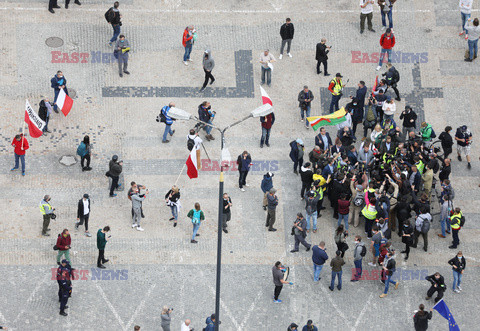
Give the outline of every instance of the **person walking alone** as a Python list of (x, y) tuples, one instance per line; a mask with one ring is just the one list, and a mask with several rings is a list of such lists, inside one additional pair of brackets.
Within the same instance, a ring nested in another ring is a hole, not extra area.
[(165, 198), (166, 205), (169, 206), (171, 210), (172, 216), (169, 220), (170, 221), (174, 221), (173, 227), (177, 226), (178, 217), (178, 213), (181, 206), (180, 201), (180, 195), (179, 188), (175, 185), (166, 193)]
[(227, 221), (228, 223), (231, 219), (231, 209), (232, 203), (231, 199), (227, 193), (224, 193), (223, 196), (223, 208), (222, 212), (223, 220), (223, 232), (228, 233), (227, 226)]
[(15, 137), (12, 141), (11, 145), (14, 147), (14, 152), (15, 162), (14, 167), (10, 170), (13, 171), (19, 168), (19, 161), (21, 162), (22, 168), (22, 176), (25, 176), (25, 156), (26, 150), (30, 149), (29, 148), (29, 144), (28, 141), (24, 136), (23, 134), (19, 134), (15, 136)]
[(50, 223), (53, 213), (56, 210), (50, 204), (51, 197), (49, 195), (45, 195), (43, 199), (40, 203), (40, 210), (43, 216), (43, 220), (42, 235), (45, 236), (49, 236), (51, 235), (47, 232), (51, 230), (48, 227)]
[(137, 185), (135, 192), (133, 190), (131, 197), (133, 213), (134, 214), (132, 220), (132, 228), (136, 228), (139, 231), (144, 231), (144, 230), (140, 225), (141, 220), (142, 216), (142, 203), (145, 199), (147, 194), (149, 193), (148, 188), (145, 193), (146, 194), (140, 194), (140, 190)]
[(293, 285), (293, 283), (292, 282), (288, 282), (283, 279), (284, 277), (283, 267), (280, 261), (279, 262), (278, 260), (272, 268), (273, 282), (275, 286), (274, 293), (274, 303), (280, 303), (283, 301), (279, 299), (279, 296), (282, 290), (283, 286), (283, 284), (288, 284)]
[(466, 261), (463, 255), (462, 251), (459, 251), (456, 256), (448, 261), (448, 263), (452, 266), (453, 274), (453, 284), (452, 289), (455, 293), (459, 293), (462, 289), (460, 286), (462, 279), (463, 274), (466, 267)]
[(114, 6), (109, 9), (105, 14), (105, 18), (110, 25), (111, 23), (113, 30), (113, 35), (109, 42), (109, 46), (113, 46), (113, 43), (117, 41), (117, 39), (120, 34), (122, 24), (121, 21), (122, 16), (119, 11), (119, 3), (117, 0), (114, 4)]
[(215, 79), (211, 72), (212, 72), (213, 69), (215, 65), (214, 59), (212, 58), (211, 51), (207, 49), (204, 53), (203, 62), (203, 69), (205, 73), (205, 79), (202, 88), (201, 87), (200, 92), (204, 91), (208, 83), (208, 82), (210, 78), (210, 86), (215, 80)]
[(448, 247), (451, 249), (456, 249), (457, 247), (460, 243), (458, 234), (465, 220), (460, 208), (456, 207), (453, 214), (450, 218), (451, 229), (452, 233), (452, 237), (453, 241), (451, 246)]
[(272, 190), (273, 186), (273, 178), (274, 174), (271, 172), (267, 172), (264, 176), (261, 183), (261, 189), (264, 194), (263, 203), (262, 201), (263, 209), (267, 210), (268, 201), (267, 198), (268, 195), (271, 188)]
[(85, 224), (85, 234), (87, 237), (91, 237), (91, 235), (88, 230), (88, 224), (91, 207), (89, 196), (86, 192), (83, 196), (83, 198), (79, 200), (77, 210), (77, 221), (75, 225), (75, 229), (78, 229), (81, 225)]
[(60, 265), (61, 257), (64, 255), (69, 264), (71, 264), (70, 254), (69, 253), (71, 246), (71, 237), (69, 233), (68, 229), (64, 229), (61, 234), (58, 235), (57, 239), (56, 246), (58, 249), (57, 260), (57, 264)]
[(299, 244), (301, 243), (306, 247), (306, 251), (310, 251), (311, 245), (307, 243), (305, 239), (307, 235), (306, 229), (307, 225), (305, 219), (301, 213), (297, 213), (297, 217), (295, 221), (294, 220), (294, 225), (292, 229), (292, 233), (294, 236), (295, 241), (295, 245), (293, 250), (291, 250), (291, 253), (298, 252), (299, 250)]
[(197, 243), (199, 242), (194, 239), (198, 236), (200, 236), (201, 235), (197, 233), (201, 224), (201, 221), (205, 220), (205, 217), (203, 212), (200, 208), (200, 204), (198, 202), (194, 204), (194, 209), (192, 209), (188, 212), (187, 217), (191, 219), (193, 226), (193, 231), (192, 236), (191, 243)]
[(250, 169), (252, 162), (251, 155), (246, 151), (245, 151), (240, 155), (238, 156), (237, 160), (237, 164), (239, 172), (239, 187), (242, 192), (245, 192), (244, 186), (246, 187), (250, 186), (246, 183), (246, 178)]
[(123, 78), (123, 73), (129, 75), (130, 73), (131, 72), (127, 71), (129, 55), (130, 47), (128, 40), (126, 40), (124, 35), (120, 35), (119, 39), (116, 42), (115, 49), (117, 53), (118, 59), (119, 76)]
[(332, 292), (334, 289), (335, 282), (335, 278), (338, 277), (338, 282), (337, 289), (341, 291), (342, 285), (342, 267), (345, 263), (342, 257), (341, 258), (342, 252), (338, 250), (336, 252), (336, 257), (331, 260), (330, 265), (332, 269), (331, 279), (331, 283), (329, 287), (329, 288)]
[(324, 241), (321, 241), (319, 245), (317, 245), (313, 246), (312, 251), (313, 270), (314, 274), (314, 282), (318, 282), (321, 279), (320, 274), (324, 264), (328, 260), (328, 256), (326, 252), (325, 243)]
[(261, 63), (261, 85), (265, 85), (265, 77), (266, 75), (267, 84), (270, 88), (271, 82), (271, 77), (273, 65), (271, 64), (276, 61), (274, 57), (269, 51), (267, 48), (263, 53), (260, 54), (260, 58), (259, 62)]
[(465, 25), (465, 29), (469, 32), (468, 37), (469, 58), (467, 58), (463, 59), (467, 62), (471, 62), (477, 57), (478, 49), (478, 41), (480, 36), (480, 32), (479, 19), (477, 18), (476, 17), (473, 21), (473, 26), (471, 23), (471, 18), (467, 18), (469, 19)]
[(106, 233), (110, 231), (110, 227), (106, 225), (103, 229), (99, 229), (97, 232), (97, 248), (99, 252), (97, 260), (97, 267), (103, 269), (105, 269), (104, 263), (108, 263), (109, 259), (105, 259), (104, 255), (106, 244), (111, 236), (106, 237)]
[(165, 129), (163, 134), (162, 143), (168, 143), (171, 141), (167, 139), (169, 133), (172, 137), (176, 130), (172, 130), (171, 127), (173, 124), (173, 120), (168, 114), (169, 110), (173, 107), (175, 107), (175, 103), (171, 102), (170, 102), (168, 106), (166, 106), (162, 107), (160, 117), (160, 121), (165, 123)]
[(398, 281), (396, 282), (392, 280), (391, 279), (393, 275), (396, 270), (396, 262), (394, 258), (394, 252), (393, 250), (389, 250), (383, 262), (383, 269), (385, 273), (386, 277), (385, 282), (385, 286), (384, 293), (380, 294), (380, 298), (382, 298), (386, 297), (389, 289), (389, 284), (391, 283), (395, 285), (395, 290), (397, 290), (399, 285)]
[(360, 31), (361, 35), (364, 31), (365, 26), (365, 22), (366, 18), (368, 22), (368, 30), (372, 32), (376, 32), (373, 28), (372, 22), (373, 12), (373, 8), (374, 0), (360, 0), (361, 13), (360, 18)]
[(355, 272), (351, 280), (353, 282), (359, 281), (362, 275), (362, 262), (363, 258), (366, 254), (367, 250), (365, 244), (360, 240), (362, 240), (361, 236), (357, 235), (356, 234), (354, 244), (355, 242), (355, 247), (353, 251), (354, 255), (354, 258)]
[(161, 326), (163, 331), (170, 331), (171, 316), (169, 315), (172, 313), (172, 309), (170, 309), (166, 306), (164, 306), (162, 310), (161, 317)]
[(118, 161), (118, 157), (117, 155), (113, 155), (112, 159), (109, 163), (109, 171), (105, 174), (109, 177), (111, 177), (112, 181), (110, 189), (110, 193), (109, 196), (111, 197), (115, 197), (118, 195), (113, 192), (122, 185), (118, 183), (120, 174), (122, 173), (123, 167), (123, 161)]
[(472, 8), (473, 0), (460, 0), (459, 2), (459, 6), (461, 14), (462, 27), (461, 25), (462, 30), (459, 34), (461, 37), (464, 33), (465, 35), (465, 40), (469, 39), (469, 33), (467, 28), (466, 27), (467, 20), (471, 17), (471, 12)]
[(278, 198), (275, 193), (276, 193), (276, 188), (271, 188), (267, 197), (267, 210), (266, 227), (268, 227), (268, 231), (274, 232), (277, 231), (273, 226), (275, 222), (276, 218), (276, 208), (278, 204)]
[(416, 312), (413, 318), (415, 331), (426, 331), (428, 328), (428, 320), (432, 320), (432, 316), (433, 308), (430, 309), (430, 312), (425, 312), (425, 307), (422, 303), (419, 306), (419, 311)]
[(300, 111), (301, 119), (302, 123), (303, 122), (305, 118), (305, 125), (308, 130), (309, 128), (309, 123), (307, 119), (310, 115), (311, 107), (311, 103), (314, 98), (314, 96), (310, 89), (305, 85), (302, 91), (299, 92), (298, 97)]
[(330, 46), (326, 46), (326, 39), (322, 38), (320, 43), (317, 43), (316, 48), (316, 55), (315, 59), (317, 60), (317, 64), (316, 68), (317, 70), (317, 74), (319, 74), (323, 71), (320, 70), (320, 65), (323, 64), (324, 70), (324, 76), (329, 76), (327, 69), (328, 52), (329, 52), (331, 47)]
[(195, 29), (194, 29), (193, 25), (191, 25), (186, 27), (184, 31), (182, 40), (182, 44), (185, 49), (183, 60), (184, 65), (188, 66), (188, 61), (192, 62), (191, 58), (190, 60), (190, 55), (192, 50), (195, 39), (194, 37), (195, 33)]
[(377, 71), (381, 69), (383, 64), (384, 58), (386, 53), (388, 57), (388, 63), (391, 63), (391, 56), (392, 50), (395, 45), (395, 36), (394, 36), (391, 28), (387, 28), (386, 32), (381, 36), (380, 40), (381, 52), (378, 66), (376, 69)]
[(280, 51), (279, 59), (281, 60), (283, 56), (283, 53), (285, 44), (287, 44), (287, 56), (292, 57), (291, 52), (290, 54), (291, 43), (294, 36), (294, 26), (290, 18), (286, 18), (286, 23), (283, 24), (280, 29), (280, 33), (282, 40)]
[[(77, 149), (77, 155), (81, 156), (81, 160), (80, 164), (82, 168), (82, 171), (89, 171), (93, 169), (90, 167), (91, 157), (91, 148), (90, 140), (88, 135), (85, 135), (83, 140), (79, 145)], [(86, 161), (86, 167), (85, 164), (85, 159)]]
[(268, 147), (270, 147), (269, 141), (271, 129), (275, 121), (275, 116), (273, 112), (265, 116), (261, 116), (260, 119), (262, 131), (260, 146), (262, 149), (264, 144)]

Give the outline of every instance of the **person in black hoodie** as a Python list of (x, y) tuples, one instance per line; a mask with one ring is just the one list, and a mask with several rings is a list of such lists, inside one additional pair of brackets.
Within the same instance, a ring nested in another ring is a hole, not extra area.
[(38, 114), (41, 119), (45, 122), (45, 125), (43, 129), (44, 135), (46, 135), (45, 131), (46, 132), (51, 133), (51, 132), (48, 128), (49, 119), (53, 109), (51, 104), (49, 102), (48, 98), (44, 98), (44, 99), (40, 101)]
[(282, 40), (280, 51), (279, 59), (282, 59), (283, 55), (283, 52), (285, 44), (287, 44), (287, 54), (289, 57), (293, 57), (290, 53), (290, 49), (292, 40), (294, 36), (294, 26), (290, 18), (286, 18), (286, 23), (285, 23), (281, 26), (280, 33)]
[(447, 126), (444, 131), (439, 136), (439, 140), (441, 141), (441, 145), (444, 152), (443, 158), (444, 156), (445, 160), (451, 154), (453, 150), (452, 148), (454, 144), (452, 136), (450, 135), (450, 131), (452, 131), (452, 127), (451, 126)]
[(306, 165), (300, 167), (300, 173), (302, 184), (301, 192), (300, 195), (303, 201), (305, 195), (305, 191), (310, 189), (313, 181), (313, 172), (311, 169), (311, 164), (312, 163), (308, 162), (304, 164)]
[(436, 304), (443, 296), (446, 289), (446, 286), (444, 281), (444, 277), (438, 272), (434, 274), (426, 277), (425, 279), (431, 283), (431, 286), (427, 292), (427, 297), (424, 299), (428, 300), (432, 297), (435, 292), (437, 292), (437, 295), (434, 301), (435, 301)]
[[(362, 123), (363, 121), (364, 111), (364, 107), (356, 97), (351, 99), (353, 100), (345, 106), (345, 109), (351, 114), (352, 120), (352, 126), (353, 136), (354, 134), (355, 136), (356, 132), (357, 125)], [(357, 90), (357, 95), (359, 94)]]
[(406, 254), (405, 258), (405, 262), (409, 258), (410, 248), (413, 244), (413, 228), (409, 221), (407, 221), (403, 223), (402, 237), (402, 242), (405, 243), (405, 250), (400, 253), (405, 254)]
[(112, 178), (112, 182), (111, 184), (109, 197), (115, 197), (118, 195), (113, 192), (122, 185), (118, 183), (120, 174), (122, 173), (123, 167), (123, 161), (118, 161), (118, 156), (114, 154), (109, 164), (109, 170), (106, 174), (107, 176)]
[(294, 169), (294, 173), (298, 175), (297, 167), (300, 168), (303, 166), (304, 145), (304, 143), (303, 142), (300, 138), (296, 140), (289, 143), (291, 148), (289, 155), (290, 159), (294, 162), (293, 169)]
[(402, 129), (402, 131), (403, 135), (407, 136), (409, 132), (414, 132), (416, 128), (416, 126), (417, 114), (413, 111), (411, 106), (407, 105), (406, 105), (404, 110), (400, 115), (400, 120), (403, 120)]
[(246, 182), (246, 178), (250, 169), (252, 163), (252, 159), (250, 154), (246, 151), (245, 151), (240, 155), (238, 156), (237, 160), (237, 164), (239, 172), (239, 187), (242, 192), (246, 190), (242, 187), (244, 186), (248, 187), (249, 186)]
[(315, 59), (317, 60), (317, 67), (316, 65), (317, 70), (317, 74), (321, 74), (320, 65), (323, 64), (324, 68), (324, 74), (325, 76), (329, 76), (327, 69), (328, 52), (329, 52), (331, 47), (330, 46), (326, 46), (326, 39), (322, 38), (320, 43), (317, 43), (316, 48), (316, 55)]
[(449, 264), (452, 265), (453, 275), (453, 286), (452, 288), (454, 292), (458, 293), (462, 290), (460, 286), (463, 274), (466, 267), (466, 261), (463, 255), (462, 251), (459, 251), (456, 256), (448, 261)]
[(432, 320), (432, 315), (433, 309), (432, 307), (428, 313), (424, 311), (425, 307), (422, 303), (419, 306), (419, 311), (416, 312), (413, 318), (415, 331), (426, 331), (428, 328), (428, 320)]
[(403, 224), (407, 224), (409, 219), (411, 215), (411, 209), (410, 204), (406, 202), (405, 196), (401, 196), (398, 200), (395, 210), (396, 214), (396, 217), (398, 221), (398, 235), (401, 236), (403, 235)]

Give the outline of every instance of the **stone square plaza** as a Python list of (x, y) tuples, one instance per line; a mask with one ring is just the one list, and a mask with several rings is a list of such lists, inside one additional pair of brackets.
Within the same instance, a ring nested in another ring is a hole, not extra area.
[[(362, 80), (368, 90), (364, 100), (366, 108), (376, 80), (386, 79), (388, 57), (377, 71), (383, 34), (381, 8), (374, 0), (371, 31), (366, 18), (364, 31), (360, 34), (360, 0), (315, 1), (299, 0), (122, 0), (108, 16), (119, 20), (109, 24), (104, 14), (115, 5), (113, 0), (82, 0), (68, 3), (51, 1), (52, 14), (47, 0), (0, 0), (0, 208), (4, 211), (0, 220), (0, 325), (12, 330), (134, 330), (135, 325), (144, 330), (214, 330), (205, 320), (215, 313), (220, 165), (224, 162), (224, 191), (231, 199), (231, 218), (223, 235), (219, 330), (286, 330), (294, 322), (301, 331), (310, 319), (319, 330), (414, 330), (414, 313), (424, 303), (426, 312), (433, 308), (438, 291), (427, 301), (430, 284), (425, 278), (438, 272), (445, 278), (443, 299), (460, 330), (479, 330), (478, 298), (480, 294), (480, 190), (479, 131), (480, 77), (479, 59), (464, 61), (468, 43), (462, 31), (462, 16), (458, 0), (397, 0), (391, 9), (395, 42), (390, 59), (401, 77), (397, 83), (400, 101), (391, 87), (384, 94), (396, 107), (393, 117), (400, 134), (377, 118), (383, 133), (396, 135), (392, 147), (409, 138), (401, 135), (404, 120), (399, 118), (407, 105), (417, 114), (415, 133), (421, 135), (422, 121), (432, 126), (437, 137), (416, 137), (424, 147), (408, 149), (422, 174), (418, 179), (410, 166), (406, 170), (406, 179), (397, 178), (412, 209), (409, 219), (420, 241), (405, 260), (405, 240), (391, 228), (391, 254), (396, 265), (388, 295), (382, 298), (385, 288), (379, 277), (382, 267), (368, 265), (374, 258), (362, 216), (358, 227), (349, 224), (341, 288), (331, 287), (332, 266), (338, 248), (334, 239), (339, 205), (336, 187), (346, 188), (351, 218), (354, 210), (349, 177), (343, 179), (341, 157), (335, 161), (330, 181), (312, 195), (326, 189), (316, 231), (296, 228), (312, 248), (324, 242), (328, 257), (318, 281), (314, 281), (312, 250), (301, 245), (297, 252), (292, 228), (299, 212), (306, 216), (305, 200), (301, 199), (302, 177), (294, 172), (292, 157), (301, 157), (296, 140), (304, 146), (303, 164), (298, 164), (298, 171), (304, 171), (319, 132), (301, 120), (298, 95), (307, 85), (313, 96), (310, 117), (328, 115), (338, 72), (344, 85), (339, 108), (351, 103)], [(462, 161), (457, 159), (457, 141), (453, 138), (450, 183), (454, 190), (454, 207), (460, 208), (466, 224), (441, 238), (442, 185), (437, 167), (432, 189), (430, 162), (417, 161), (418, 154), (436, 161), (441, 170), (446, 165), (427, 149), (449, 125), (452, 138), (464, 124), (472, 134), (467, 146), (460, 148)], [(176, 119), (164, 139), (165, 123), (158, 121), (162, 108), (171, 104), (197, 118), (199, 106), (206, 100), (215, 113), (210, 134), (200, 129), (198, 178), (188, 178), (186, 161), (192, 154), (187, 148), (189, 130), (195, 128), (195, 120)], [(52, 89), (54, 81), (69, 90), (63, 108), (59, 101), (47, 110), (48, 130), (34, 138), (35, 124), (25, 112), (27, 99), (36, 116), (45, 97), (53, 104), (61, 88)], [(270, 97), (275, 117), (268, 144), (260, 146), (262, 119), (253, 116), (225, 131), (223, 154), (219, 130), (246, 118)], [(66, 228), (72, 241), (68, 252), (75, 279), (57, 281), (57, 250), (52, 250)], [(265, 224), (268, 211), (263, 208), (262, 180), (270, 171), (277, 198), (275, 226)], [(353, 283), (355, 235), (361, 236), (367, 250), (360, 279)], [(448, 262), (461, 250), (466, 262), (460, 289), (453, 287), (453, 268)], [(289, 269), (289, 276), (277, 299), (271, 271), (277, 261)], [(328, 48), (328, 76), (317, 72), (316, 49), (324, 37)], [(426, 252), (422, 235), (416, 232), (416, 213), (432, 215)], [(179, 188), (178, 221), (174, 221), (165, 197), (174, 184)], [(295, 30), (280, 59), (281, 28), (289, 17)], [(186, 216), (198, 202), (205, 217), (192, 239), (192, 219)], [(90, 169), (83, 167), (77, 149), (87, 135), (90, 141)], [(146, 191), (141, 224), (132, 228), (132, 207)], [(428, 330), (448, 330), (449, 322), (435, 308)], [(206, 49), (215, 66), (211, 71), (215, 81), (202, 89), (205, 73), (203, 66)], [(109, 225), (103, 259), (98, 260), (97, 232)], [(383, 177), (382, 151), (377, 165), (368, 172), (369, 186), (378, 190), (374, 173)], [(119, 176), (106, 177), (113, 155), (124, 163)], [(267, 49), (275, 59), (266, 71), (268, 80), (262, 85), (262, 59)], [(351, 144), (359, 152), (363, 150), (363, 117)], [(146, 187), (131, 202), (127, 193), (133, 181)], [(76, 226), (78, 214), (89, 208), (88, 234), (84, 224)], [(323, 124), (334, 145), (339, 129), (324, 120)], [(64, 285), (72, 287), (67, 309), (60, 311), (59, 298), (66, 301)], [(427, 191), (430, 211), (413, 203)], [(470, 25), (480, 16), (480, 3), (473, 0)], [(182, 41), (184, 34), (193, 42), (189, 59)], [(246, 185), (239, 183), (239, 170), (249, 167)], [(43, 233), (44, 219), (49, 219), (48, 202), (56, 214)], [(169, 307), (170, 329), (162, 321), (162, 308)], [(236, 160), (246, 150), (251, 157), (251, 164)], [(351, 168), (355, 165), (350, 148), (343, 149)], [(390, 150), (390, 143), (378, 141), (378, 150)], [(70, 97), (74, 103), (68, 115), (63, 114)], [(110, 197), (110, 187), (117, 178), (120, 185)], [(116, 57), (129, 63), (120, 72)], [(476, 44), (475, 26), (469, 36), (471, 45)], [(458, 232), (460, 243), (451, 248), (454, 234)], [(89, 207), (80, 200), (88, 193)], [(122, 46), (120, 35), (124, 36), (129, 48)], [(467, 166), (466, 153), (470, 152), (471, 168)], [(327, 164), (323, 171), (325, 181), (330, 168)], [(186, 319), (191, 321), (187, 328), (181, 328)], [(268, 96), (262, 97), (261, 86)]]

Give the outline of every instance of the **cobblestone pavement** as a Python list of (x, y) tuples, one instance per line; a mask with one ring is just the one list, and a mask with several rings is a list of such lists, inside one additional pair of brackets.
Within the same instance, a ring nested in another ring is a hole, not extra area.
[[(313, 285), (310, 252), (290, 253), (294, 242), (289, 232), (296, 213), (305, 209), (298, 196), (301, 184), (288, 157), (290, 141), (302, 137), (308, 152), (314, 147), (314, 133), (299, 122), (297, 95), (305, 84), (315, 93), (311, 114), (324, 114), (331, 100), (326, 89), (330, 78), (315, 75), (315, 45), (324, 36), (333, 47), (328, 62), (330, 73), (341, 72), (350, 82), (345, 94), (352, 92), (359, 80), (365, 80), (370, 89), (377, 74), (374, 63), (369, 63), (372, 53), (379, 52), (380, 12), (375, 8), (374, 27), (378, 32), (360, 34), (358, 1), (297, 1), (121, 0), (122, 29), (132, 46), (129, 64), (130, 75), (119, 78), (117, 64), (112, 62), (112, 49), (106, 45), (113, 32), (102, 17), (112, 1), (90, 0), (50, 14), (45, 1), (24, 0), (13, 2), (0, 0), (0, 118), (1, 208), (6, 211), (0, 221), (0, 322), (15, 330), (131, 330), (137, 323), (144, 330), (159, 330), (162, 305), (173, 306), (172, 330), (178, 330), (182, 320), (190, 317), (196, 330), (202, 330), (206, 316), (214, 312), (218, 167), (208, 163), (202, 150), (204, 169), (197, 180), (189, 180), (184, 171), (178, 182), (182, 194), (179, 226), (173, 228), (162, 197), (177, 178), (188, 155), (185, 136), (193, 123), (177, 121), (172, 128), (177, 131), (168, 145), (161, 142), (164, 126), (154, 121), (162, 106), (173, 100), (178, 107), (194, 114), (202, 100), (209, 100), (217, 114), (215, 124), (224, 128), (261, 105), (259, 54), (268, 47), (277, 59), (280, 45), (279, 28), (287, 16), (296, 24), (291, 57), (286, 56), (275, 63), (271, 87), (266, 89), (274, 104), (277, 120), (272, 130), (271, 147), (259, 149), (260, 124), (253, 118), (227, 131), (226, 142), (233, 159), (246, 149), (259, 164), (247, 177), (250, 185), (244, 193), (237, 188), (237, 171), (226, 171), (225, 191), (231, 194), (234, 206), (228, 234), (224, 234), (221, 316), (221, 330), (284, 330), (292, 321), (303, 326), (310, 317), (323, 330), (371, 330), (373, 326), (385, 326), (392, 330), (412, 329), (413, 310), (423, 302), (428, 285), (421, 277), (439, 270), (450, 286), (453, 277), (446, 261), (453, 256), (447, 242), (434, 235), (440, 229), (437, 215), (432, 228), (428, 253), (413, 248), (409, 262), (398, 261), (400, 289), (391, 291), (386, 299), (378, 299), (383, 287), (377, 280), (349, 283), (353, 259), (351, 250), (347, 251), (343, 290), (331, 293), (327, 288), (330, 280), (329, 267), (324, 267), (320, 284)], [(406, 0), (395, 3), (394, 20), (401, 77), (399, 87), (403, 100), (396, 105), (401, 110), (407, 102), (440, 133), (445, 126), (469, 125), (477, 139), (480, 70), (477, 63), (464, 63), (465, 41), (459, 36), (460, 18), (456, 1)], [(467, 171), (465, 162), (453, 161), (452, 177), (458, 206), (466, 212), (467, 224), (460, 234), (462, 249), (468, 260), (461, 295), (447, 291), (444, 297), (462, 330), (475, 330), (480, 320), (475, 314), (479, 293), (480, 227), (477, 222), (480, 211), (478, 144), (472, 145), (473, 169)], [(61, 69), (75, 93), (74, 106), (68, 117), (54, 113), (49, 125), (52, 133), (37, 139), (29, 138), (26, 176), (10, 171), (13, 160), (11, 138), (22, 129), (25, 98), (37, 109), (41, 96), (53, 97), (49, 79)], [(72, 229), (72, 263), (87, 278), (75, 281), (68, 317), (58, 315), (56, 282), (50, 279), (55, 265), (54, 239), (65, 228)], [(133, 180), (147, 185), (151, 192), (144, 205), (143, 233), (130, 228), (130, 204), (124, 190), (114, 199), (108, 197), (106, 167), (113, 153), (125, 161), (122, 182), (126, 184)], [(113, 238), (107, 245), (108, 269), (100, 275), (95, 267), (96, 253), (95, 237), (88, 238), (73, 229), (77, 202), (85, 192), (92, 198), (91, 232), (110, 224)], [(274, 183), (280, 197), (276, 233), (265, 232), (260, 183), (264, 172), (275, 171)], [(58, 162), (63, 155), (75, 155), (76, 147), (86, 133), (93, 143), (92, 172), (82, 172), (78, 164), (67, 167)], [(274, 306), (271, 268), (277, 259), (291, 267), (292, 286), (285, 286), (281, 295), (284, 302)], [(45, 194), (51, 195), (59, 217), (50, 225), (52, 237), (42, 237), (38, 203)], [(326, 241), (329, 255), (334, 253), (333, 230), (336, 223), (328, 209), (319, 220), (319, 232), (306, 237), (308, 242)], [(190, 245), (191, 225), (185, 214), (198, 201), (206, 215), (198, 245)], [(188, 68), (182, 62), (181, 36), (186, 25), (195, 24), (199, 35)], [(211, 49), (216, 65), (213, 73), (217, 81), (202, 94), (198, 92), (204, 78), (200, 57), (205, 48)], [(204, 143), (212, 160), (220, 159), (220, 138), (215, 132), (217, 140)], [(445, 330), (448, 322), (435, 313), (431, 325), (432, 330)], [(352, 248), (354, 234), (364, 234), (361, 227), (351, 229), (348, 242)], [(404, 248), (395, 233), (393, 247)], [(45, 41), (53, 36), (55, 44), (50, 48)], [(421, 64), (412, 63), (422, 53)], [(480, 15), (476, 8), (471, 16)]]

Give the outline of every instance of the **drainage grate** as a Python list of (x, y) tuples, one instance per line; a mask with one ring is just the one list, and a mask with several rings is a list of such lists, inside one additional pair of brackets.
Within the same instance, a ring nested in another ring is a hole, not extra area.
[(74, 89), (68, 88), (68, 90), (70, 98), (74, 99), (75, 97), (76, 99), (77, 93), (75, 89)]
[(62, 39), (58, 37), (49, 37), (45, 42), (47, 46), (54, 48), (60, 47), (63, 46), (64, 42), (63, 39)]

